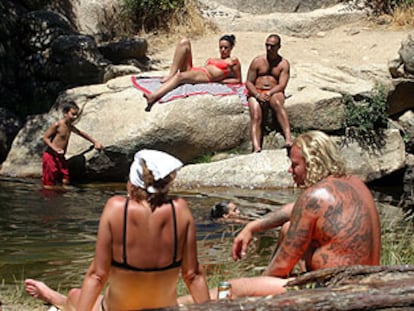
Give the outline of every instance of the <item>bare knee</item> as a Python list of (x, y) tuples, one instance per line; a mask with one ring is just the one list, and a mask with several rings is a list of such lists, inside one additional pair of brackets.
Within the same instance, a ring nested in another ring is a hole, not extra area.
[(250, 99), (248, 105), (249, 103), (250, 118), (252, 122), (261, 124), (262, 119), (262, 113), (261, 109), (260, 104), (255, 101), (251, 100)]
[(181, 39), (178, 44), (179, 46), (185, 48), (189, 48), (191, 45), (191, 43), (189, 39), (185, 37)]
[(75, 289), (71, 289), (68, 293), (68, 303), (73, 306), (76, 306), (80, 297), (81, 290), (78, 288), (73, 288)]
[(270, 102), (271, 106), (275, 109), (282, 109), (284, 105), (285, 99), (284, 95), (281, 93), (276, 93), (274, 94), (273, 94), (270, 100)]

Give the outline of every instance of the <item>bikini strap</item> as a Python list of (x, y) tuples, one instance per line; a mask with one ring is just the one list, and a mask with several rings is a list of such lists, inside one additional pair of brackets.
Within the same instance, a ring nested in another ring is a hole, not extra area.
[(123, 236), (123, 256), (122, 254), (124, 264), (127, 264), (126, 244), (127, 225), (127, 208), (128, 210), (129, 197), (127, 197), (125, 202), (124, 213), (124, 219)]
[(175, 263), (177, 258), (177, 249), (178, 245), (177, 226), (176, 214), (175, 207), (172, 199), (170, 202), (171, 203), (173, 219), (174, 235), (174, 248), (173, 263)]

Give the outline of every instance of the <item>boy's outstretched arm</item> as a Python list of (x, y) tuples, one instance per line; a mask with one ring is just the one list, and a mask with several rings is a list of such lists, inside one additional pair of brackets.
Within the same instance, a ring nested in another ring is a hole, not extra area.
[(71, 129), (71, 131), (82, 137), (87, 140), (94, 144), (94, 148), (98, 150), (102, 150), (104, 148), (102, 144), (96, 140), (92, 138), (89, 134), (78, 129), (74, 126), (72, 126)]

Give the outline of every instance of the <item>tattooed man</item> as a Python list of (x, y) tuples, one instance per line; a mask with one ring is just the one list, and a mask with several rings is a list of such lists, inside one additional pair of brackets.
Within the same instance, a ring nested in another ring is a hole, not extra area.
[(290, 224), (263, 276), (231, 280), (233, 297), (279, 294), (285, 291), (283, 287), (297, 262), (303, 257), (306, 270), (310, 271), (324, 268), (354, 265), (379, 265), (381, 242), (379, 217), (374, 200), (370, 191), (362, 181), (356, 176), (347, 174), (344, 162), (341, 158), (335, 143), (325, 134), (319, 131), (311, 131), (301, 135), (294, 140), (290, 153), (291, 165), (289, 169), (295, 183), (305, 189), (294, 204), (288, 204), (279, 211), (267, 214), (264, 218), (248, 223), (235, 239), (232, 252), (235, 260), (241, 259), (247, 253), (247, 248), (253, 237), (253, 233), (262, 231), (279, 226), (290, 219)]

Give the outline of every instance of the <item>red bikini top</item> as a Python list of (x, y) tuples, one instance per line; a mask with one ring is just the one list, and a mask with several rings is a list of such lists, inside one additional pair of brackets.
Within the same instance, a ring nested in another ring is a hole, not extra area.
[(215, 67), (221, 70), (225, 76), (227, 76), (231, 73), (230, 67), (233, 66), (224, 60), (212, 59), (211, 58), (207, 60), (207, 65), (210, 65)]

